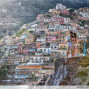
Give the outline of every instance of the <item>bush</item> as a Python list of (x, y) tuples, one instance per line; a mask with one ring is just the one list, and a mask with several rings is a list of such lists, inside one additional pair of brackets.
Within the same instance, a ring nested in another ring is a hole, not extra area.
[(54, 61), (54, 59), (52, 57), (51, 60), (52, 64)]
[(19, 31), (16, 35), (18, 37), (20, 37), (25, 30), (26, 32), (26, 29), (23, 29)]

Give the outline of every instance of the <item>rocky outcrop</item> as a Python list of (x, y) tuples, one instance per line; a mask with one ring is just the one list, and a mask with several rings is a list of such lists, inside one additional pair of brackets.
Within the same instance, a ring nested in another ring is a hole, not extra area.
[[(84, 59), (86, 57), (75, 57), (67, 59), (68, 61), (69, 59), (69, 63), (67, 65), (66, 63), (66, 59), (63, 58), (57, 59), (55, 59), (55, 73), (49, 77), (50, 78), (46, 81), (45, 85), (58, 85), (56, 86), (61, 85), (77, 85), (81, 84), (79, 83), (83, 81), (82, 80), (78, 75), (78, 71), (77, 73), (79, 66)], [(87, 77), (86, 74), (85, 76)]]

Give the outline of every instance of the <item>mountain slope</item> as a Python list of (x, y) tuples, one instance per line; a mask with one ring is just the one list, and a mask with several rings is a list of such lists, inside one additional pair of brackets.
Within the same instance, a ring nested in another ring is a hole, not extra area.
[(88, 6), (89, 2), (89, 0), (0, 0), (0, 34), (1, 32), (0, 36), (4, 34), (2, 33), (6, 33), (7, 30), (7, 28), (10, 34), (11, 30), (14, 30), (15, 33), (19, 28), (20, 27), (24, 24), (28, 23), (35, 20), (35, 19), (38, 14), (47, 12), (50, 8), (54, 8), (56, 4), (60, 2), (67, 6), (68, 7), (78, 8), (84, 6)]
[(60, 2), (68, 7), (69, 7), (72, 8), (70, 7), (77, 9), (81, 7), (89, 7), (89, 0), (60, 0)]

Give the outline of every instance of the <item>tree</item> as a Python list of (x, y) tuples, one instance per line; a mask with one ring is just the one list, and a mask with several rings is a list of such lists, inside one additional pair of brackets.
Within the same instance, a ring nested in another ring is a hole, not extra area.
[(69, 10), (70, 14), (73, 14), (75, 10), (73, 9), (71, 9)]
[(8, 72), (9, 68), (7, 65), (3, 65), (0, 69), (0, 80), (8, 79), (7, 78), (7, 76), (6, 76)]

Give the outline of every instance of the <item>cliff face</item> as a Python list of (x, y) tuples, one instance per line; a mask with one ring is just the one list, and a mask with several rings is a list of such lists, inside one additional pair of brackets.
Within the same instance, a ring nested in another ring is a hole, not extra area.
[(55, 61), (55, 65), (54, 63), (55, 67), (55, 73), (49, 77), (45, 83), (45, 85), (58, 85), (56, 86), (61, 85), (89, 85), (89, 71), (88, 73), (89, 69), (89, 57), (75, 57), (67, 59), (71, 61), (70, 62), (69, 64), (64, 64), (66, 63), (66, 59), (62, 59), (64, 58), (56, 59)]

